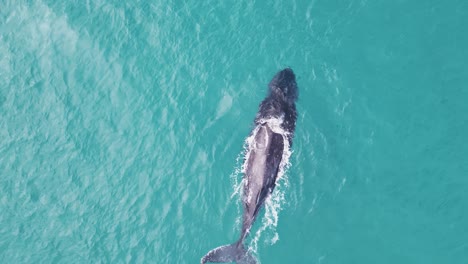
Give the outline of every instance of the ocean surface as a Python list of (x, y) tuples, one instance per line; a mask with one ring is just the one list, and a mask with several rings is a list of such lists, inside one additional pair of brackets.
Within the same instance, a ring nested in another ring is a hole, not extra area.
[(307, 263), (328, 264), (421, 263), (460, 264), (468, 262), (468, 2), (464, 0), (389, 1), (385, 0), (241, 1), (112, 1), (0, 0), (0, 263), (197, 263), (209, 249), (238, 240), (242, 211), (239, 194), (244, 143), (251, 130), (258, 105), (267, 93), (267, 84), (277, 71), (289, 66), (295, 71), (299, 88), (298, 121), (288, 169), (254, 226), (247, 245), (261, 263)]

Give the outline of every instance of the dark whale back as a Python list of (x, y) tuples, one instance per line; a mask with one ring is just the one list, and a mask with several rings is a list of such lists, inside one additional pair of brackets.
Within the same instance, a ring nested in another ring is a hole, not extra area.
[(269, 89), (270, 95), (273, 95), (281, 97), (281, 99), (289, 104), (294, 104), (298, 97), (298, 92), (296, 80), (295, 75), (290, 68), (286, 68), (275, 75), (272, 79), (269, 84)]
[(259, 110), (255, 119), (255, 124), (257, 125), (261, 124), (264, 119), (283, 117), (282, 128), (288, 132), (288, 136), (290, 147), (292, 146), (292, 138), (295, 128), (297, 118), (297, 114), (295, 102), (297, 101), (298, 95), (298, 90), (295, 75), (290, 68), (286, 68), (275, 75), (269, 84), (269, 91), (267, 97), (260, 103)]

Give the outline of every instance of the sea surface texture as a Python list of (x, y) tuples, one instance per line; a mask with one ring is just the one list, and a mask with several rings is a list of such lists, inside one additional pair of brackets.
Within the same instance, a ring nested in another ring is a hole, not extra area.
[(238, 240), (242, 211), (240, 201), (243, 149), (260, 102), (266, 96), (268, 83), (277, 71), (290, 66), (296, 74), (299, 91), (297, 126), (288, 169), (254, 225), (246, 244), (261, 263), (374, 264), (457, 264), (468, 263), (468, 0), (390, 1), (386, 0), (224, 1), (17, 0), (0, 0), (0, 263), (197, 263), (208, 250)]

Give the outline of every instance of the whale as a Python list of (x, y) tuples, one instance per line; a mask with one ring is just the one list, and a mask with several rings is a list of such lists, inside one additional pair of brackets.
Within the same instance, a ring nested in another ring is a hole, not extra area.
[(254, 126), (247, 140), (243, 166), (243, 189), (241, 198), (243, 207), (242, 225), (240, 237), (236, 242), (213, 249), (201, 258), (201, 264), (208, 263), (215, 263), (234, 262), (240, 264), (254, 264), (258, 261), (245, 247), (244, 242), (260, 210), (275, 188), (278, 177), (286, 161), (285, 156), (291, 148), (297, 118), (296, 103), (298, 96), (298, 89), (294, 72), (289, 67), (276, 73), (268, 85), (268, 93), (264, 100), (260, 103), (258, 111), (254, 120)]

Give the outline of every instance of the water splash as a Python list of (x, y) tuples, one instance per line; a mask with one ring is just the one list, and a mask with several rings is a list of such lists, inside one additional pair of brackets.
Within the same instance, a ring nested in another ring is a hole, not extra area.
[(240, 226), (242, 222), (241, 201), (240, 197), (242, 197), (242, 186), (244, 185), (244, 181), (243, 179), (239, 180), (239, 175), (243, 175), (243, 167), (244, 159), (247, 147), (244, 143), (243, 152), (239, 153), (236, 159), (236, 164), (234, 172), (232, 172), (230, 176), (231, 184), (233, 187), (233, 191), (230, 197), (230, 202), (231, 202), (236, 199), (237, 216), (235, 221), (236, 227), (236, 228)]

